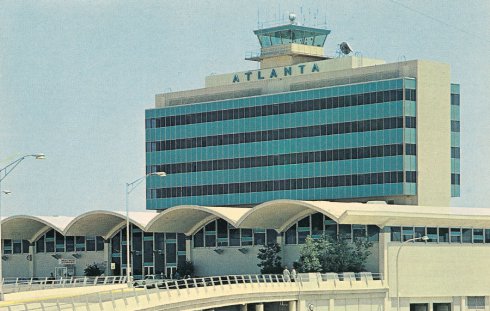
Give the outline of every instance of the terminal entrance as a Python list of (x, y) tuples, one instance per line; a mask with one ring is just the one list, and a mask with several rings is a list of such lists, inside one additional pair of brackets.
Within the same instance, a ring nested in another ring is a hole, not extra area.
[(68, 271), (67, 267), (55, 267), (54, 275), (56, 279), (62, 278), (66, 278), (68, 274)]

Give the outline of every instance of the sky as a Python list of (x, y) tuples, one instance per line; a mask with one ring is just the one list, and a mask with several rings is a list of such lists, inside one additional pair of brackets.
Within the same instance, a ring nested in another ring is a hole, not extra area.
[[(364, 0), (340, 1), (260, 1), (256, 0), (238, 1), (128, 1), (0, 0), (0, 168), (24, 155), (41, 152), (46, 154), (47, 160), (25, 159), (2, 183), (2, 189), (12, 191), (10, 195), (2, 197), (2, 215), (76, 215), (93, 210), (125, 210), (125, 184), (145, 175), (144, 110), (154, 107), (154, 94), (204, 87), (204, 78), (210, 74), (234, 72), (258, 68), (256, 63), (244, 60), (247, 52), (259, 51), (259, 44), (252, 31), (260, 25), (280, 20), (295, 11), (300, 23), (309, 26), (324, 24), (332, 31), (325, 43), (325, 55), (335, 56), (339, 43), (346, 41), (365, 57), (384, 59), (389, 62), (416, 59), (429, 59), (451, 64), (451, 82), (461, 84), (461, 197), (451, 201), (452, 206), (490, 207), (487, 199), (490, 188), (490, 55), (490, 1)], [(133, 191), (130, 197), (130, 210), (145, 211), (144, 183)]]

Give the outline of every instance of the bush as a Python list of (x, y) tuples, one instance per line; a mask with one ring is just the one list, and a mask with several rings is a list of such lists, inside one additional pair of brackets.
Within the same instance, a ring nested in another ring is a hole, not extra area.
[(178, 264), (177, 271), (181, 277), (183, 277), (187, 275), (192, 277), (193, 275), (194, 277), (194, 266), (192, 262), (190, 261), (186, 261)]
[(87, 265), (84, 271), (84, 275), (87, 276), (99, 276), (103, 274), (104, 273), (104, 269), (97, 264), (96, 263)]
[(306, 239), (305, 243), (300, 250), (299, 271), (304, 272), (334, 272), (338, 273), (345, 272), (360, 272), (365, 270), (365, 264), (368, 257), (371, 253), (372, 242), (369, 242), (365, 239), (357, 239), (352, 242), (349, 241), (350, 239), (343, 237), (336, 239), (324, 235), (318, 239), (312, 239), (309, 235)]

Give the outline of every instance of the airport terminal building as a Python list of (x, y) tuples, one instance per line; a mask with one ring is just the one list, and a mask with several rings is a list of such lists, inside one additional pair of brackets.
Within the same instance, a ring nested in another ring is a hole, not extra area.
[[(490, 269), (485, 261), (490, 257), (490, 211), (482, 208), (449, 208), (450, 198), (460, 195), (460, 145), (459, 124), (460, 86), (451, 81), (449, 65), (423, 59), (392, 63), (349, 54), (332, 58), (324, 56), (323, 45), (330, 31), (293, 24), (255, 30), (262, 52), (247, 59), (260, 62), (260, 69), (206, 77), (205, 88), (156, 95), (155, 108), (146, 110), (146, 159), (147, 185), (146, 212), (130, 212), (130, 250), (134, 277), (163, 273), (171, 278), (180, 262), (193, 261), (196, 275), (255, 274), (260, 272), (257, 256), (259, 249), (268, 243), (279, 243), (284, 264), (290, 266), (299, 259), (299, 251), (307, 236), (346, 236), (349, 240), (365, 239), (374, 243), (365, 270), (383, 275), (387, 292), (374, 292), (353, 300), (345, 299), (342, 310), (396, 310), (396, 295), (400, 297), (402, 311), (459, 311), (475, 309), (490, 310)], [(14, 216), (2, 219), (2, 261), (4, 277), (33, 277), (80, 275), (88, 264), (98, 263), (105, 267), (105, 275), (126, 275), (126, 214), (121, 212), (97, 210), (73, 217)], [(383, 302), (359, 305), (372, 294)], [(333, 311), (332, 305), (317, 303), (317, 310)], [(428, 242), (401, 243), (427, 235)], [(161, 178), (150, 174), (163, 171), (168, 176)]]
[(149, 178), (147, 186), (147, 209), (158, 210), (182, 204), (222, 206), (248, 206), (275, 199), (353, 201), (380, 200), (396, 204), (448, 206), (451, 196), (459, 196), (459, 85), (451, 83), (449, 65), (430, 61), (418, 60), (393, 63), (357, 56), (330, 58), (323, 56), (323, 44), (330, 31), (293, 25), (287, 25), (255, 31), (261, 45), (261, 54), (248, 59), (260, 62), (260, 69), (206, 77), (206, 88), (156, 95), (155, 109), (146, 110), (146, 138), (147, 172), (165, 171), (168, 175), (165, 179)]

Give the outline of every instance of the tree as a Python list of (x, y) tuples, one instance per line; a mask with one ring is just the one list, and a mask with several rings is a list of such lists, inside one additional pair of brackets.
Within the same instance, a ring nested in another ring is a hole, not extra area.
[(272, 243), (265, 246), (260, 249), (257, 257), (260, 261), (257, 266), (261, 267), (261, 274), (278, 274), (282, 272), (281, 257), (277, 254), (279, 254), (281, 250), (280, 246), (276, 243)]
[(316, 240), (307, 235), (304, 246), (300, 249), (300, 257), (298, 265), (300, 272), (319, 272), (323, 269), (320, 261), (320, 253), (323, 253), (323, 245), (322, 241)]
[[(300, 251), (300, 271), (305, 272), (334, 272), (338, 273), (345, 272), (360, 272), (364, 270), (366, 261), (371, 252), (372, 242), (369, 242), (365, 239), (355, 239), (354, 242), (349, 242), (350, 239), (342, 236), (336, 239), (325, 235), (316, 240), (308, 236)], [(320, 268), (317, 267), (319, 263)]]
[(371, 253), (370, 249), (372, 246), (372, 242), (369, 242), (365, 239), (355, 239), (354, 242), (350, 242), (349, 238), (341, 237), (335, 240), (330, 237), (330, 247), (329, 251), (323, 254), (322, 265), (324, 272), (334, 272), (338, 273), (347, 271), (352, 272), (360, 272), (365, 270), (365, 264), (368, 257)]
[(180, 275), (181, 276), (186, 276), (186, 275), (190, 276), (194, 276), (194, 266), (192, 262), (190, 261), (186, 261), (178, 264), (177, 271)]
[(84, 275), (87, 276), (99, 276), (103, 274), (105, 270), (96, 263), (94, 263), (86, 266), (86, 267), (84, 270)]

